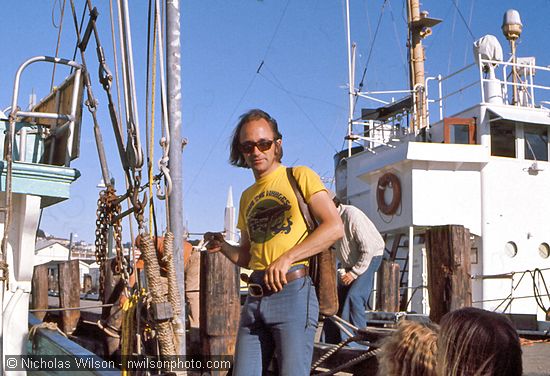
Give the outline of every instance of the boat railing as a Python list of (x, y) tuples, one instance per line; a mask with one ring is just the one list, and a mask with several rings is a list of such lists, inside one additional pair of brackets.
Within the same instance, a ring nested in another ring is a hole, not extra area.
[[(544, 296), (548, 300), (550, 297), (550, 287), (545, 280), (544, 276), (548, 276), (548, 272), (550, 272), (550, 268), (536, 268), (536, 269), (490, 275), (472, 275), (472, 280), (503, 279), (507, 279), (511, 280), (511, 286), (509, 294), (503, 298), (484, 299), (472, 302), (475, 303), (498, 303), (494, 310), (501, 312), (505, 312), (511, 308), (511, 304), (516, 300), (535, 299), (540, 309), (544, 312), (550, 311), (550, 305), (546, 308), (542, 299)], [(529, 284), (533, 286), (533, 294), (526, 295), (524, 294), (519, 295), (517, 292), (522, 285)]]
[[(36, 122), (40, 129), (46, 129), (50, 137), (41, 161), (48, 164), (68, 166), (77, 153), (79, 148), (75, 146), (76, 137), (80, 135), (77, 126), (81, 112), (82, 90), (82, 65), (74, 61), (55, 57), (43, 56), (37, 56), (29, 59), (19, 66), (15, 78), (11, 108), (11, 112), (9, 116), (11, 129), (10, 134), (15, 135), (16, 127), (15, 122)], [(60, 87), (55, 90), (30, 111), (23, 111), (18, 106), (18, 98), (22, 73), (28, 66), (37, 62), (45, 62), (66, 65), (75, 70)], [(17, 128), (17, 136), (19, 151), (16, 160), (20, 162), (25, 162), (27, 145), (28, 127), (23, 126)], [(65, 150), (56, 150), (63, 147)]]
[[(550, 86), (540, 85), (535, 84), (534, 77), (536, 72), (550, 72), (550, 67), (535, 66), (535, 57), (529, 57), (525, 58), (518, 58), (518, 63), (506, 62), (502, 62), (502, 76), (503, 94), (505, 101), (510, 103), (533, 108), (538, 107), (534, 97), (537, 89), (548, 94), (550, 90)], [(514, 86), (519, 93), (519, 97), (515, 99), (509, 97), (509, 91), (513, 92)], [(488, 60), (480, 60), (486, 63), (493, 63)], [(490, 82), (490, 79), (483, 79), (484, 82)], [(509, 79), (511, 75), (512, 80)], [(515, 75), (516, 80), (513, 79)]]
[[(368, 150), (374, 152), (374, 149), (383, 145), (390, 146), (391, 141), (396, 141), (408, 134), (408, 125), (410, 121), (409, 116), (414, 116), (413, 112), (415, 107), (412, 101), (405, 103), (408, 97), (413, 98), (413, 91), (409, 89), (399, 90), (361, 91), (355, 91), (356, 98), (363, 98), (363, 110), (371, 113), (367, 117), (363, 112), (359, 118), (352, 119), (351, 124), (351, 134), (347, 135), (347, 139), (359, 144)], [(400, 102), (404, 103), (401, 108)]]
[[(538, 80), (548, 83), (548, 85), (535, 84), (534, 78), (536, 72), (550, 72), (550, 67), (536, 66), (534, 58), (517, 58), (517, 62), (485, 59), (478, 55), (479, 64), (473, 63), (466, 66), (445, 76), (439, 75), (426, 78), (425, 83), (428, 112), (428, 123), (441, 120), (449, 113), (455, 113), (469, 105), (473, 105), (477, 103), (496, 103), (504, 105), (512, 105), (531, 108), (539, 108), (550, 103), (550, 75), (546, 74)], [(536, 94), (541, 96), (541, 100), (535, 101)], [(500, 71), (500, 78), (496, 75), (495, 71)], [(475, 95), (475, 89), (479, 90), (479, 96)], [(430, 95), (433, 91), (437, 93), (435, 97)], [(515, 90), (516, 99), (512, 94)], [(455, 106), (461, 104), (461, 109)], [(470, 104), (465, 101), (472, 101)]]

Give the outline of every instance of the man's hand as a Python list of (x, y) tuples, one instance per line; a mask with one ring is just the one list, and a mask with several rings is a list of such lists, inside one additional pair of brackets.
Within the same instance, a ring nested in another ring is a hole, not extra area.
[(225, 242), (224, 238), (222, 234), (218, 232), (206, 232), (203, 237), (204, 241), (203, 247), (205, 247), (209, 253), (219, 252), (222, 248), (223, 243)]
[(348, 272), (340, 276), (340, 281), (341, 279), (342, 284), (347, 285), (345, 286), (349, 285), (355, 281), (355, 277), (354, 276), (351, 272)]
[(291, 260), (283, 254), (271, 264), (268, 267), (265, 271), (264, 279), (264, 283), (269, 290), (276, 292), (281, 291), (286, 283), (287, 285), (286, 275), (291, 265)]

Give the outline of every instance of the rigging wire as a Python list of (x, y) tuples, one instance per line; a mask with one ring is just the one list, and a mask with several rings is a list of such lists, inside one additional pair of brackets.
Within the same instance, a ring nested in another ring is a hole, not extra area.
[(469, 25), (466, 21), (461, 11), (456, 2), (456, 0), (451, 0), (451, 1), (457, 10), (460, 17), (467, 29), (474, 42), (476, 39)]
[[(148, 151), (147, 169), (149, 184), (149, 199), (150, 203), (149, 208), (149, 218), (151, 222), (153, 215), (153, 178), (152, 161), (154, 157), (155, 121), (155, 106), (156, 84), (157, 35), (156, 31), (159, 26), (157, 23), (157, 14), (158, 10), (155, 5), (154, 11), (152, 47), (152, 63), (149, 61), (150, 33), (151, 32), (150, 28), (151, 22), (149, 22), (147, 56), (147, 71), (149, 71), (149, 64), (152, 64), (151, 72), (151, 94), (150, 113), (151, 111)], [(149, 234), (153, 237), (153, 229), (150, 222)], [(149, 93), (149, 89), (147, 87), (147, 94)], [(150, 8), (152, 4), (152, 1), (150, 1)], [(149, 17), (152, 15), (149, 12)]]
[[(74, 5), (74, 3), (71, 3), (71, 4), (73, 11), (72, 13), (73, 17), (73, 21), (75, 25), (75, 27), (78, 26), (78, 37), (79, 36), (83, 34), (82, 33), (82, 29), (86, 12), (86, 7), (84, 6), (82, 14), (80, 23), (78, 22)], [(79, 41), (79, 37), (78, 38), (74, 49), (72, 60), (74, 61), (76, 58), (79, 46), (78, 47)], [(71, 74), (72, 72), (72, 67), (71, 69)]]
[[(59, 29), (59, 25), (56, 24), (55, 19), (55, 13), (56, 3), (59, 3), (59, 7), (61, 12), (63, 12), (62, 6), (60, 0), (54, 0), (54, 2), (52, 6), (51, 16), (52, 26), (57, 29), (58, 27)], [(60, 21), (62, 21), (62, 15), (60, 18)], [(64, 1), (65, 4), (65, 0)], [(64, 8), (64, 4), (63, 5)]]
[[(155, 90), (149, 86), (154, 86), (154, 82), (151, 77), (150, 66), (151, 68), (151, 23), (157, 21), (152, 19), (152, 0), (149, 0), (148, 6), (147, 17), (146, 66), (145, 89), (145, 132), (146, 156), (146, 168), (148, 180), (149, 204), (149, 218), (151, 218), (152, 188), (152, 180), (150, 175), (152, 170), (151, 155), (152, 151), (150, 147), (151, 130), (150, 129), (150, 112), (154, 113), (154, 109), (150, 109), (150, 93)], [(149, 235), (152, 236), (151, 230), (151, 226), (149, 226)], [(156, 40), (152, 43), (155, 43), (152, 49), (156, 49)], [(154, 121), (152, 126), (154, 130)], [(152, 53), (156, 55), (156, 51)]]
[[(264, 62), (270, 50), (274, 40), (277, 35), (289, 5), (290, 1), (291, 0), (287, 0), (287, 2), (280, 17), (275, 29), (272, 35), (270, 42), (269, 42), (264, 54), (261, 64)], [(260, 68), (258, 68), (258, 73), (261, 66), (260, 64)]]
[[(63, 26), (64, 14), (66, 2), (66, 0), (63, 0), (63, 4), (61, 6), (60, 0), (59, 0), (60, 8), (61, 11), (60, 16), (60, 21), (59, 26), (56, 26), (54, 18), (55, 1), (52, 10), (52, 23), (54, 27), (59, 29), (58, 32), (56, 48), (55, 52), (55, 56), (57, 59), (59, 51), (60, 43), (60, 42)], [(54, 86), (55, 75), (57, 64), (54, 62), (53, 66), (51, 83), (50, 87), (50, 91), (52, 91)], [(56, 0), (57, 3), (58, 0)]]
[[(473, 17), (474, 4), (475, 2), (476, 1), (472, 0), (470, 10), (469, 20), (468, 23), (468, 27), (471, 25)], [(464, 54), (464, 58), (463, 65), (465, 66), (467, 62), (467, 58), (469, 50), (470, 49), (465, 49)]]
[(120, 86), (118, 64), (118, 58), (116, 38), (116, 34), (114, 20), (113, 0), (109, 0), (110, 12), (111, 34), (112, 45), (114, 61), (115, 73), (115, 79), (117, 94), (117, 101), (118, 111), (117, 116), (118, 124), (122, 124), (121, 121), (120, 116), (122, 113), (121, 103)]
[[(361, 91), (363, 87), (365, 78), (372, 54), (379, 30), (386, 3), (388, 2), (388, 0), (384, 0), (378, 20), (374, 35), (369, 51), (365, 67), (363, 71), (361, 80), (358, 86), (359, 91)], [(358, 99), (356, 95), (356, 103)]]
[[(426, 51), (431, 49), (436, 43), (440, 38), (440, 36), (444, 34), (442, 32), (438, 32), (433, 34), (433, 38), (432, 36), (431, 39), (430, 43), (427, 43), (423, 46), (425, 46)], [(450, 13), (453, 7), (452, 4), (449, 4), (444, 16), (441, 18), (444, 20), (448, 19)]]
[[(257, 76), (257, 73), (252, 76), (252, 77), (240, 98), (230, 114), (228, 120), (225, 124), (221, 132), (218, 132), (218, 136), (214, 144), (215, 145), (219, 144), (224, 133), (234, 116), (241, 104), (244, 100), (253, 84)], [(184, 196), (190, 192), (196, 181), (199, 176), (201, 176), (204, 169), (209, 160), (216, 149), (211, 147), (206, 157), (204, 158), (202, 163), (184, 193)]]
[[(451, 32), (450, 43), (452, 44), (454, 41), (455, 30), (456, 24), (456, 13), (454, 13), (453, 18), (453, 20), (451, 26)], [(447, 68), (447, 76), (451, 71), (451, 65), (453, 49), (449, 49), (449, 54)], [(453, 2), (454, 4), (454, 0), (450, 0)], [(458, 7), (457, 8), (455, 3), (456, 10)]]
[(394, 15), (392, 6), (390, 1), (388, 1), (388, 4), (391, 18), (393, 26), (394, 34), (398, 48), (399, 53), (403, 66), (405, 74), (405, 75), (408, 79), (408, 72), (407, 63), (401, 47), (400, 46), (399, 42), (401, 39), (398, 33), (396, 20)]
[[(263, 57), (255, 73), (252, 77), (229, 117), (231, 120), (233, 117), (248, 93), (254, 83), (264, 64), (268, 54), (279, 30), (291, 0), (287, 0), (287, 1), (272, 35), (270, 41), (267, 46)], [(213, 153), (215, 148), (210, 148), (210, 149), (206, 157), (203, 161), (187, 188), (185, 189), (184, 196), (191, 191), (191, 189), (194, 185), (198, 177), (201, 176), (203, 170)], [(230, 123), (230, 120), (228, 120), (225, 124), (221, 132), (218, 133), (218, 136), (215, 144), (218, 144), (221, 140), (222, 136)]]
[(266, 68), (273, 77), (276, 82), (274, 82), (260, 72), (260, 75), (275, 87), (286, 93), (293, 103), (308, 120), (322, 137), (330, 147), (334, 149), (335, 152), (338, 152), (331, 143), (327, 136), (326, 137), (321, 130), (306, 112), (299, 104), (296, 100), (277, 78), (272, 70), (267, 67)]
[[(117, 95), (117, 102), (118, 112), (115, 114), (117, 119), (117, 125), (118, 125), (120, 134), (123, 134), (122, 127), (121, 118), (120, 118), (122, 111), (121, 106), (120, 83), (119, 79), (117, 47), (114, 20), (113, 0), (109, 0), (110, 19), (111, 35), (111, 40), (113, 52), (115, 73), (115, 83)], [(128, 221), (130, 236), (130, 242), (132, 253), (132, 259), (135, 260), (134, 233), (132, 217), (128, 216)], [(125, 174), (125, 185), (127, 192), (130, 185), (130, 182), (127, 175)], [(129, 196), (126, 201), (127, 205), (127, 208), (131, 208), (132, 206), (131, 198)]]

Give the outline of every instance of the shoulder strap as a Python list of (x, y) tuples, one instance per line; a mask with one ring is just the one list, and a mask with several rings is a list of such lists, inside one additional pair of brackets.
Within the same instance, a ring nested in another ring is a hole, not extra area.
[(293, 173), (293, 167), (287, 167), (286, 170), (289, 182), (297, 198), (298, 203), (300, 210), (305, 222), (307, 227), (310, 232), (316, 228), (316, 223), (311, 215), (309, 208), (306, 202), (303, 194)]

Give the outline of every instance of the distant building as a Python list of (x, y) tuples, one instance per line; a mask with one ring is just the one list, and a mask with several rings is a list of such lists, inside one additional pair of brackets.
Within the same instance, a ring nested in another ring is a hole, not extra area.
[[(58, 291), (58, 264), (69, 260), (69, 245), (67, 239), (60, 239), (52, 238), (50, 239), (39, 239), (36, 244), (35, 249), (35, 256), (34, 265), (38, 265), (47, 264), (48, 270), (48, 289), (51, 291)], [(95, 260), (95, 247), (81, 242), (72, 247), (71, 259), (78, 259), (79, 263), (79, 275), (81, 289), (84, 285), (85, 275), (91, 275), (91, 285), (86, 286), (86, 290), (91, 290), (97, 292), (97, 286), (99, 278), (99, 267)]]
[(47, 263), (51, 261), (65, 261), (69, 260), (69, 249), (67, 245), (65, 245), (63, 239), (40, 239), (35, 246), (35, 260), (34, 264), (39, 265)]

